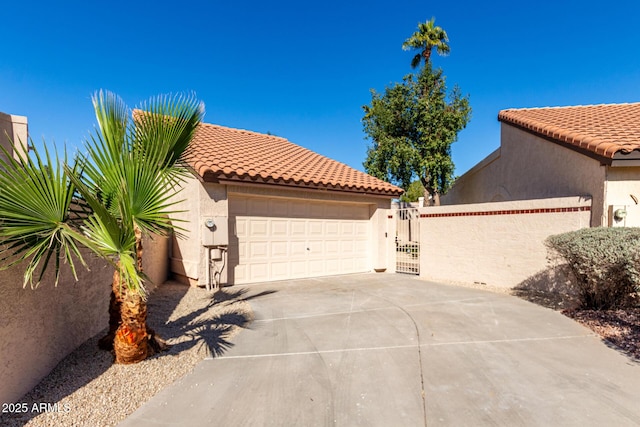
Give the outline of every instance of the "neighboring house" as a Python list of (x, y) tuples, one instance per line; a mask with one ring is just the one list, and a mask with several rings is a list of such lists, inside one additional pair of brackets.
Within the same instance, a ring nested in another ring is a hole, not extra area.
[[(640, 197), (640, 103), (619, 104), (545, 108), (512, 109), (500, 111), (498, 119), (501, 123), (501, 144), (499, 148), (459, 178), (441, 201), (445, 205), (548, 198), (570, 196), (590, 196), (592, 200), (591, 226), (624, 225), (640, 225), (640, 211), (636, 206)], [(620, 223), (613, 218), (613, 212), (619, 208), (626, 209), (633, 214)]]
[(222, 283), (234, 284), (371, 271), (375, 268), (386, 268), (387, 256), (386, 213), (391, 201), (403, 192), (400, 188), (292, 143), (284, 138), (203, 123), (196, 133), (189, 162), (197, 176), (188, 179), (178, 197), (183, 201), (176, 209), (184, 211), (176, 216), (186, 222), (175, 224), (189, 231), (183, 238), (174, 239), (170, 270), (180, 279), (201, 284), (210, 284), (224, 264), (220, 278)]

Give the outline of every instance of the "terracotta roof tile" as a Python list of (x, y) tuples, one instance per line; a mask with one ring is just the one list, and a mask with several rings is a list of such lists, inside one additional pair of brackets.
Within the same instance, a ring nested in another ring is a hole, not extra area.
[(196, 132), (188, 160), (191, 165), (202, 178), (209, 181), (230, 180), (332, 189), (342, 191), (359, 192), (397, 196), (404, 192), (400, 188), (295, 144), (284, 138), (243, 130), (202, 123)]
[(608, 104), (583, 106), (510, 109), (501, 111), (498, 116), (499, 120), (522, 128), (540, 136), (550, 138), (560, 143), (581, 148), (611, 160), (616, 153), (629, 153), (635, 150), (640, 151), (640, 103), (628, 103), (626, 104)]

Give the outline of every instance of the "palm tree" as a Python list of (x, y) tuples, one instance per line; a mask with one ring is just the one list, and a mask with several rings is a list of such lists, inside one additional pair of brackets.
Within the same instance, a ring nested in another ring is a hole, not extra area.
[(65, 259), (75, 276), (75, 262), (84, 263), (79, 246), (85, 246), (114, 266), (110, 310), (110, 331), (103, 343), (110, 343), (115, 352), (116, 363), (134, 363), (143, 360), (155, 350), (162, 348), (163, 343), (146, 324), (147, 309), (146, 304), (145, 276), (142, 270), (142, 235), (153, 233), (166, 236), (176, 228), (171, 221), (174, 203), (173, 197), (186, 170), (182, 166), (191, 141), (204, 112), (203, 105), (192, 96), (170, 96), (153, 98), (133, 115), (121, 99), (112, 93), (100, 91), (94, 95), (93, 100), (98, 126), (86, 143), (87, 155), (78, 157), (69, 165), (65, 154), (62, 160), (56, 155), (52, 158), (45, 144), (43, 158), (35, 149), (32, 156), (20, 156), (0, 161), (0, 242), (8, 248), (6, 257), (10, 261), (3, 269), (19, 262), (26, 262), (25, 283), (34, 283), (34, 272), (40, 268), (39, 282), (51, 259), (55, 260), (56, 282), (60, 271), (60, 260)]
[(420, 52), (413, 57), (411, 64), (412, 68), (417, 68), (424, 58), (425, 65), (429, 63), (433, 47), (435, 47), (438, 54), (443, 55), (447, 55), (450, 51), (447, 33), (440, 27), (435, 25), (435, 18), (423, 23), (418, 23), (418, 30), (411, 35), (402, 45), (404, 50), (418, 49)]

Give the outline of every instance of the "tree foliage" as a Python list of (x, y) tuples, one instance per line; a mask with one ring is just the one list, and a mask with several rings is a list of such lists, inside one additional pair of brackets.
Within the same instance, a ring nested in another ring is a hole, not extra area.
[(424, 196), (425, 190), (422, 184), (419, 180), (414, 180), (408, 187), (405, 192), (400, 197), (400, 201), (405, 202), (416, 202), (419, 198)]
[(364, 131), (372, 141), (364, 165), (366, 171), (372, 175), (407, 189), (413, 180), (418, 179), (425, 189), (427, 198), (437, 202), (439, 195), (447, 191), (453, 180), (454, 165), (451, 156), (451, 144), (456, 141), (459, 131), (464, 129), (470, 118), (471, 112), (468, 96), (463, 96), (457, 86), (447, 94), (446, 80), (441, 69), (433, 70), (429, 62), (419, 72), (405, 76), (402, 82), (386, 88), (385, 92), (381, 94), (372, 90), (372, 104), (363, 107), (365, 114), (363, 120)]
[(416, 69), (424, 59), (425, 64), (429, 63), (433, 48), (436, 48), (437, 53), (441, 55), (446, 55), (450, 52), (450, 48), (448, 44), (448, 34), (440, 27), (435, 25), (435, 18), (426, 22), (418, 24), (418, 30), (411, 35), (403, 44), (403, 50), (409, 50), (416, 49), (420, 51), (412, 58), (411, 67)]

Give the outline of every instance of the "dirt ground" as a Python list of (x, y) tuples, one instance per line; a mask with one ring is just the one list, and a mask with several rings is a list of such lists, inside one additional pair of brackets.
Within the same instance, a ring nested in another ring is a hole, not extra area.
[(623, 310), (583, 310), (575, 309), (575, 299), (569, 294), (558, 292), (550, 292), (546, 290), (537, 290), (522, 288), (512, 289), (512, 294), (537, 304), (556, 310), (589, 328), (601, 337), (606, 344), (625, 354), (635, 361), (640, 363), (640, 307)]

